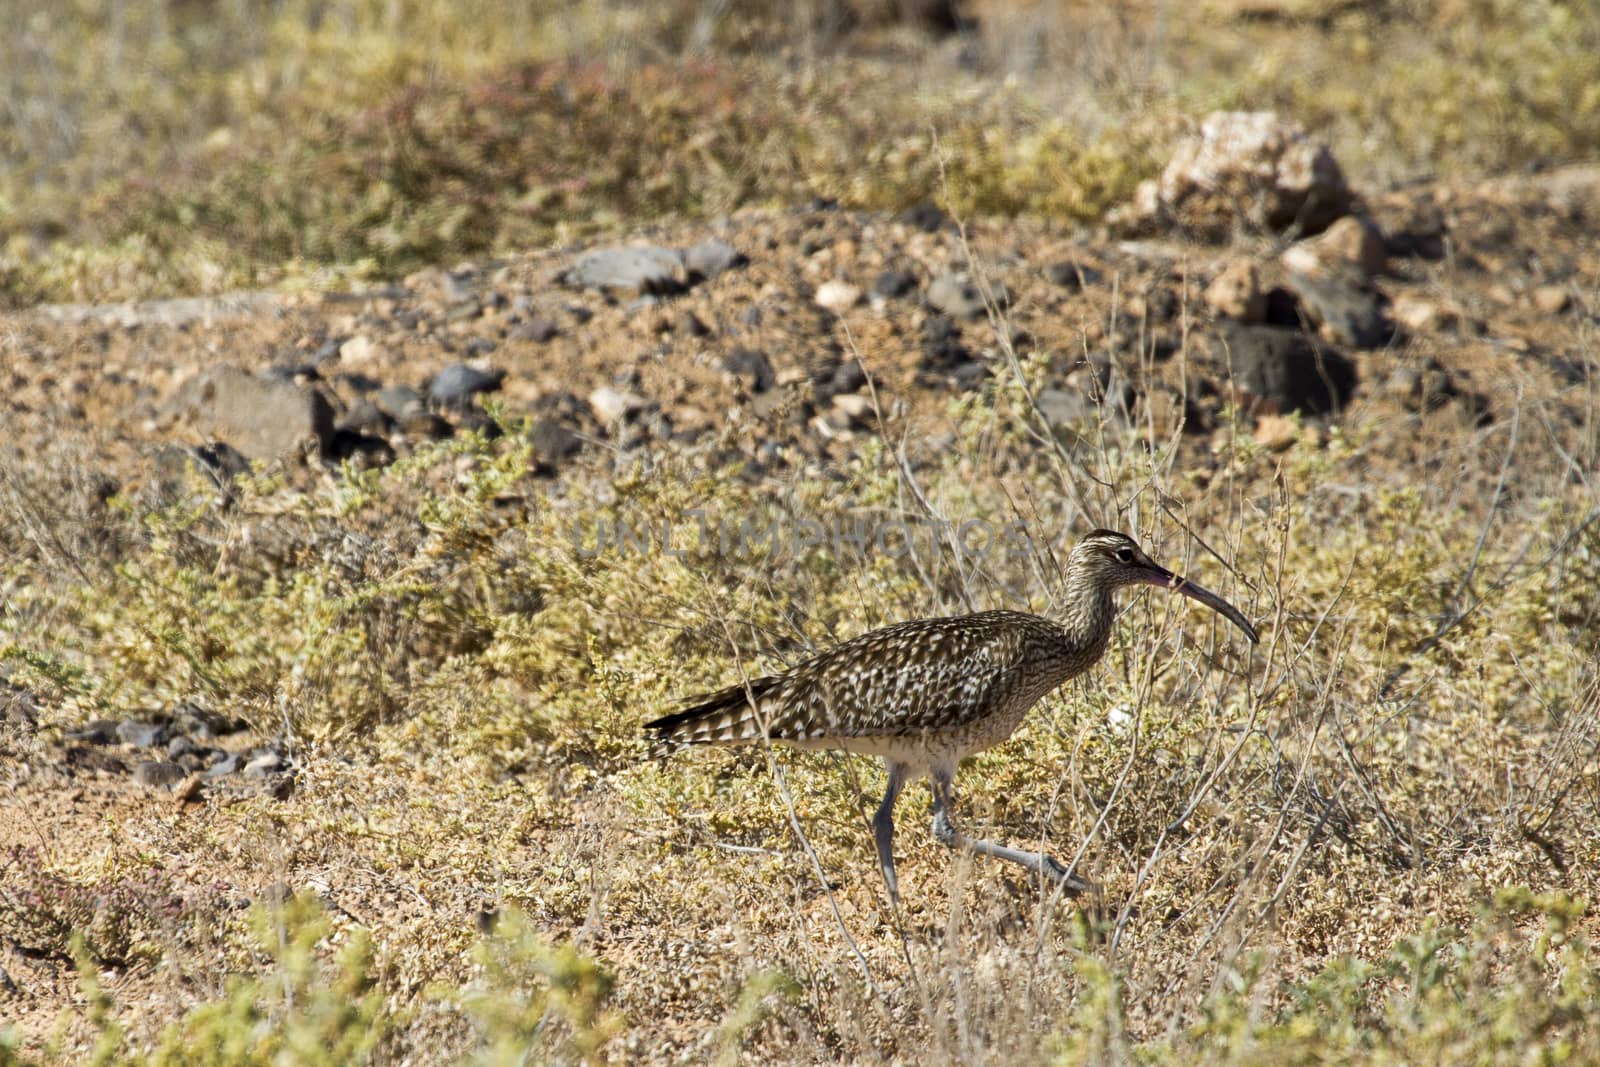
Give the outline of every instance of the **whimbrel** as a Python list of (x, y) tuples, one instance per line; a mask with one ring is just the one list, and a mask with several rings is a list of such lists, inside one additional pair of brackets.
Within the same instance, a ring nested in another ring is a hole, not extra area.
[(905, 622), (860, 635), (781, 673), (705, 694), (683, 710), (646, 724), (665, 745), (782, 743), (804, 749), (828, 749), (880, 756), (888, 766), (888, 785), (873, 822), (878, 855), (891, 897), (898, 898), (893, 851), (893, 810), (903, 786), (914, 774), (929, 773), (933, 798), (933, 835), (944, 845), (1017, 863), (1075, 893), (1092, 887), (1055, 858), (964, 835), (952, 824), (953, 781), (960, 759), (1006, 740), (1038, 700), (1098, 662), (1107, 645), (1115, 615), (1113, 592), (1126, 585), (1152, 584), (1200, 601), (1240, 627), (1253, 643), (1259, 636), (1243, 615), (1223, 598), (1157, 565), (1125, 534), (1098, 529), (1079, 541), (1068, 557), (1060, 618), (1003, 610)]

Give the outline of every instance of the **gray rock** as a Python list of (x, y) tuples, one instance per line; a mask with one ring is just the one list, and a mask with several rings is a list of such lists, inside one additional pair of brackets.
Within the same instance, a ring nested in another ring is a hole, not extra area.
[(246, 725), (241, 721), (219, 713), (191, 701), (183, 701), (173, 712), (173, 725), (175, 729), (204, 740), (236, 733), (244, 729)]
[(469, 405), (474, 397), (482, 393), (492, 392), (500, 388), (506, 376), (506, 371), (498, 369), (485, 372), (465, 363), (457, 363), (444, 368), (429, 381), (428, 387), (430, 400), (439, 407), (460, 409)]
[(370, 398), (380, 412), (397, 421), (402, 421), (424, 410), (426, 405), (425, 397), (418, 391), (403, 385), (390, 385), (379, 390)]
[(394, 423), (370, 398), (361, 397), (338, 420), (335, 430), (336, 434), (347, 432), (360, 433), (386, 433)]
[(215, 762), (203, 773), (203, 777), (210, 779), (226, 776), (237, 772), (240, 765), (240, 756), (235, 753), (230, 753)]
[(1072, 261), (1061, 261), (1050, 264), (1045, 271), (1046, 278), (1051, 284), (1065, 288), (1075, 290), (1098, 283), (1103, 275), (1097, 270)]
[(266, 777), (279, 771), (285, 765), (282, 757), (275, 751), (267, 750), (253, 757), (244, 765), (243, 772), (247, 777)]
[(334, 433), (334, 412), (326, 397), (316, 388), (288, 382), (263, 379), (233, 367), (214, 367), (189, 389), (185, 406), (200, 430), (225, 439), (250, 459), (271, 459), (292, 455), (308, 441), (315, 441), (319, 452), (325, 452)]
[(703, 338), (712, 334), (710, 329), (694, 312), (686, 311), (680, 317), (676, 326), (676, 331), (685, 336), (695, 338)]
[[(977, 285), (959, 275), (945, 274), (936, 279), (930, 284), (926, 293), (926, 301), (932, 307), (950, 316), (963, 319), (975, 319), (983, 317), (986, 313), (984, 297)], [(997, 284), (993, 288), (992, 296), (998, 306), (1005, 306), (1007, 299), (1003, 288)]]
[(873, 283), (872, 292), (874, 296), (890, 299), (900, 298), (908, 295), (916, 290), (918, 283), (917, 276), (909, 270), (889, 270), (880, 274)]
[(683, 290), (684, 263), (681, 254), (675, 250), (654, 246), (598, 248), (582, 255), (559, 277), (562, 283), (575, 288), (621, 289), (653, 294), (673, 294)]
[(583, 438), (560, 418), (553, 416), (544, 416), (533, 422), (527, 433), (532, 446), (535, 459), (543, 466), (553, 468), (580, 451), (583, 446)]
[(154, 788), (171, 786), (183, 780), (188, 774), (186, 768), (176, 762), (165, 760), (144, 760), (134, 765), (133, 774), (134, 781), (143, 786)]
[(515, 327), (510, 333), (511, 339), (546, 343), (558, 336), (560, 332), (559, 327), (552, 321), (540, 318), (536, 318)]
[(1383, 296), (1370, 285), (1339, 276), (1315, 277), (1290, 273), (1289, 285), (1298, 296), (1309, 318), (1320, 327), (1324, 336), (1333, 343), (1359, 349), (1377, 348), (1385, 345), (1394, 337), (1394, 326), (1388, 315)]
[(709, 239), (684, 250), (683, 261), (690, 281), (710, 280), (731, 269), (744, 266), (749, 260), (729, 244), (718, 239)]
[(119, 722), (116, 729), (118, 739), (121, 743), (144, 748), (154, 747), (165, 744), (170, 734), (170, 730), (165, 724), (145, 721), (130, 721)]
[(946, 226), (949, 221), (947, 214), (936, 204), (930, 201), (923, 201), (906, 210), (900, 217), (902, 222), (925, 233), (934, 233)]
[(721, 369), (740, 381), (753, 393), (765, 392), (773, 386), (776, 377), (770, 361), (763, 351), (741, 348), (734, 348), (722, 361)]
[(69, 741), (75, 741), (95, 745), (106, 745), (114, 743), (118, 740), (118, 722), (107, 719), (95, 719), (82, 726), (65, 731), (64, 738)]
[(1242, 387), (1276, 413), (1286, 414), (1295, 411), (1317, 414), (1335, 412), (1346, 404), (1358, 377), (1353, 363), (1336, 350), (1299, 331), (1241, 324), (1225, 324), (1220, 339), (1221, 355)]

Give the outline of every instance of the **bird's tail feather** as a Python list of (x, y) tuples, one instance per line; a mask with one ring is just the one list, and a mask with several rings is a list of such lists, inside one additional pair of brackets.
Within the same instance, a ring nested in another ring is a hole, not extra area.
[(735, 685), (695, 698), (695, 702), (681, 710), (645, 724), (645, 729), (652, 731), (658, 748), (663, 750), (687, 744), (736, 744), (757, 742), (765, 736), (766, 716), (761, 713), (763, 698), (771, 692), (779, 680), (774, 676)]

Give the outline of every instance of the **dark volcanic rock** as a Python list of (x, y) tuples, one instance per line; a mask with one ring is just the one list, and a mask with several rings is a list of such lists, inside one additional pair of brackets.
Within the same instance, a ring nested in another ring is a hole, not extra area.
[(933, 233), (948, 225), (949, 219), (945, 212), (936, 204), (930, 201), (923, 201), (906, 210), (901, 216), (902, 222), (926, 233)]
[(1337, 351), (1300, 331), (1227, 323), (1220, 334), (1219, 354), (1240, 386), (1270, 410), (1279, 413), (1299, 411), (1320, 415), (1338, 410), (1346, 404), (1357, 379), (1355, 364)]
[(908, 270), (889, 270), (880, 274), (873, 283), (872, 290), (873, 295), (889, 299), (904, 297), (915, 291), (919, 282), (915, 274)]
[(164, 745), (170, 735), (170, 729), (163, 723), (130, 720), (119, 723), (116, 728), (117, 739), (122, 743), (138, 747), (154, 747)]
[(168, 787), (181, 781), (189, 774), (185, 767), (178, 763), (166, 760), (144, 760), (136, 764), (133, 771), (134, 782), (147, 787)]
[(776, 378), (771, 362), (764, 352), (740, 347), (732, 350), (721, 363), (722, 370), (740, 381), (753, 393), (764, 392), (771, 388)]
[(483, 371), (464, 363), (456, 363), (445, 368), (428, 381), (428, 398), (440, 408), (465, 409), (477, 395), (498, 390), (505, 380), (506, 372), (502, 369)]
[(1369, 284), (1338, 276), (1319, 277), (1291, 274), (1288, 282), (1298, 294), (1310, 319), (1321, 327), (1324, 337), (1336, 344), (1361, 349), (1381, 347), (1389, 342), (1394, 334), (1394, 326), (1388, 317), (1384, 297)]

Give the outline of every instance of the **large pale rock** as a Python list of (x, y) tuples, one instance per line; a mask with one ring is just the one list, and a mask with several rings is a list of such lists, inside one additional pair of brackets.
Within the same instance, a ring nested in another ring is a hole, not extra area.
[(1341, 169), (1326, 146), (1312, 140), (1302, 128), (1269, 112), (1215, 112), (1203, 121), (1199, 133), (1180, 144), (1160, 177), (1140, 184), (1132, 205), (1113, 218), (1118, 225), (1142, 233), (1175, 226), (1210, 240), (1224, 240), (1239, 226), (1275, 231), (1294, 229), (1306, 234), (1320, 232), (1351, 209), (1352, 195)]
[(325, 396), (314, 387), (302, 386), (291, 381), (263, 379), (235, 367), (215, 367), (189, 386), (183, 404), (195, 426), (203, 432), (226, 442), (251, 459), (272, 459), (297, 454), (306, 443), (314, 440), (320, 453), (327, 451), (334, 435), (334, 411)]

